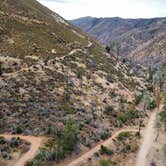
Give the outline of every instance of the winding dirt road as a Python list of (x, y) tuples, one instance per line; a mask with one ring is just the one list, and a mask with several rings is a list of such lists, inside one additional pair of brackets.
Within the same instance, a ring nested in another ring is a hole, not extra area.
[(39, 149), (39, 148), (42, 143), (43, 138), (41, 137), (28, 136), (16, 135), (5, 134), (1, 134), (0, 136), (1, 136), (7, 139), (11, 139), (13, 137), (18, 137), (23, 140), (29, 142), (31, 144), (30, 147), (29, 151), (21, 156), (19, 160), (15, 162), (16, 163), (12, 166), (24, 166), (25, 163), (29, 160), (33, 159), (37, 153)]
[[(147, 166), (145, 165), (146, 161), (146, 157), (149, 151), (151, 146), (152, 146), (155, 136), (155, 129), (154, 129), (157, 112), (156, 111), (151, 114), (151, 115), (147, 126), (145, 130), (143, 130), (143, 139), (142, 144), (141, 146), (137, 157), (136, 166)], [(77, 166), (81, 163), (85, 161), (89, 158), (94, 155), (94, 153), (99, 151), (102, 144), (103, 145), (107, 147), (113, 143), (113, 139), (114, 139), (122, 132), (136, 132), (139, 130), (135, 129), (131, 129), (129, 128), (127, 129), (122, 129), (116, 132), (110, 138), (103, 142), (99, 144), (95, 147), (81, 156), (70, 163), (66, 166)]]
[[(155, 121), (157, 113), (156, 111), (151, 114), (148, 124), (146, 128), (143, 132), (143, 140), (137, 157), (136, 166), (146, 166), (147, 156), (153, 143), (155, 136), (155, 130), (154, 125), (155, 127)], [(1, 134), (0, 136), (7, 138), (5, 139), (10, 139), (13, 137), (20, 137), (20, 139), (24, 140), (30, 143), (31, 143), (29, 151), (21, 156), (21, 158), (12, 166), (22, 166), (29, 160), (33, 159), (38, 151), (40, 146), (41, 146), (43, 139), (42, 137), (26, 136), (19, 135)], [(126, 129), (122, 129), (116, 132), (108, 139), (107, 140), (102, 142), (93, 148), (89, 151), (79, 157), (68, 164), (64, 164), (67, 166), (77, 166), (87, 160), (94, 155), (94, 153), (99, 151), (102, 144), (103, 145), (107, 147), (109, 146), (113, 143), (113, 139), (114, 139), (122, 132), (137, 132), (138, 130), (139, 129), (127, 128)]]
[(114, 139), (122, 132), (136, 132), (139, 130), (133, 129), (122, 129), (116, 132), (116, 133), (111, 136), (113, 137), (111, 137), (105, 141), (99, 144), (95, 147), (78, 158), (67, 165), (68, 166), (77, 166), (83, 162), (87, 160), (88, 160), (88, 158), (94, 155), (94, 153), (99, 151), (102, 144), (103, 145), (107, 147), (109, 146), (113, 143), (113, 139)]
[(155, 122), (157, 114), (156, 110), (155, 112), (153, 112), (149, 120), (149, 122), (146, 129), (145, 130), (143, 134), (143, 139), (142, 144), (138, 153), (136, 164), (136, 166), (147, 166), (146, 161), (147, 163), (147, 156), (153, 144), (155, 136)]

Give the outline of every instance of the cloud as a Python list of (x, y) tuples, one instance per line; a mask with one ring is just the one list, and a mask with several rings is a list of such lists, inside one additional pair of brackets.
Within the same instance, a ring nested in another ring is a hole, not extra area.
[(40, 2), (51, 3), (72, 3), (76, 1), (77, 0), (39, 0)]
[(70, 1), (66, 0), (52, 0), (50, 1), (55, 1), (61, 3), (70, 3)]
[(166, 9), (165, 11), (166, 5), (166, 1), (164, 0), (115, 0), (65, 0), (37, 0), (40, 2), (62, 16), (67, 19), (72, 19), (85, 16), (102, 17), (113, 17), (134, 18), (142, 18), (161, 17), (166, 17)]

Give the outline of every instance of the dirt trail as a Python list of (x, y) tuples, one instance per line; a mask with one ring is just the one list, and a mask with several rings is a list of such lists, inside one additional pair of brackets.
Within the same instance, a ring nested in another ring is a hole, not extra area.
[[(149, 151), (151, 146), (153, 143), (155, 136), (155, 128), (154, 130), (155, 121), (157, 113), (156, 111), (152, 113), (148, 123), (147, 127), (144, 131), (143, 136), (143, 142), (141, 146), (140, 150), (138, 154), (136, 166), (145, 166), (146, 160), (146, 155), (147, 155)], [(95, 147), (75, 160), (68, 164), (67, 166), (77, 166), (83, 162), (85, 161), (92, 156), (93, 156), (94, 153), (99, 151), (102, 144), (103, 145), (107, 147), (113, 143), (113, 139), (114, 139), (122, 132), (136, 132), (139, 130), (135, 129), (131, 129), (127, 128), (129, 129), (122, 129), (117, 132), (111, 137), (105, 141), (99, 144)]]
[(102, 144), (103, 145), (107, 147), (109, 146), (113, 143), (113, 139), (114, 139), (122, 132), (136, 132), (139, 130), (133, 129), (122, 129), (116, 132), (116, 133), (111, 136), (113, 137), (111, 137), (105, 141), (99, 144), (95, 147), (89, 151), (78, 158), (67, 165), (68, 166), (77, 166), (88, 159), (89, 158), (94, 155), (94, 153), (99, 151)]
[(157, 113), (156, 111), (154, 112), (153, 112), (149, 120), (149, 122), (146, 129), (145, 130), (143, 134), (143, 140), (142, 144), (138, 153), (136, 164), (136, 166), (147, 166), (146, 161), (147, 163), (147, 157), (148, 153), (149, 153), (154, 141), (155, 137), (155, 130), (154, 125), (155, 127), (155, 121)]
[[(140, 148), (137, 158), (136, 166), (146, 166), (146, 160), (147, 162), (146, 156), (147, 156), (152, 145), (155, 137), (155, 130), (154, 128), (157, 111), (153, 112), (150, 118), (148, 125), (143, 134), (143, 142)], [(22, 139), (30, 143), (31, 143), (30, 150), (26, 153), (21, 156), (21, 158), (12, 166), (22, 166), (29, 160), (33, 159), (38, 151), (43, 139), (40, 137), (29, 136), (15, 135), (5, 134), (1, 134), (0, 136), (2, 136), (6, 138), (7, 139), (9, 139), (13, 137), (20, 137), (20, 139)], [(94, 155), (94, 153), (99, 151), (102, 144), (103, 145), (107, 147), (109, 146), (113, 143), (113, 139), (114, 139), (122, 132), (135, 132), (139, 131), (136, 129), (132, 129), (128, 128), (126, 129), (122, 129), (114, 133), (110, 138), (103, 142), (102, 142), (93, 148), (89, 151), (82, 155), (78, 158), (71, 162), (72, 163), (67, 164), (67, 166), (77, 166), (81, 163), (85, 161), (89, 158)]]
[(15, 135), (5, 134), (1, 134), (0, 136), (1, 136), (7, 139), (11, 139), (13, 137), (19, 137), (19, 138), (28, 142), (31, 144), (30, 147), (29, 151), (21, 156), (19, 160), (15, 162), (16, 163), (12, 166), (22, 166), (29, 160), (33, 159), (38, 151), (43, 139), (40, 137), (29, 136)]

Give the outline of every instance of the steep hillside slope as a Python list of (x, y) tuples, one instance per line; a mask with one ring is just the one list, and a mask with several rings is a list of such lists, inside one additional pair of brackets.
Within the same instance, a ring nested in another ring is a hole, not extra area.
[(120, 51), (122, 56), (129, 58), (130, 58), (135, 61), (138, 61), (142, 63), (150, 64), (159, 64), (164, 61), (165, 61), (166, 57), (166, 39), (165, 41), (166, 35), (166, 18), (141, 19), (133, 19), (111, 18), (102, 18), (84, 17), (86, 18), (75, 19), (77, 20), (73, 20), (70, 22), (81, 28), (95, 37), (102, 43), (107, 45), (110, 41), (114, 41), (120, 43), (121, 47)]
[[(103, 137), (108, 136), (116, 127), (133, 124), (138, 120), (138, 112), (135, 108), (131, 110), (134, 93), (145, 88), (141, 79), (136, 78), (129, 68), (128, 64), (124, 64), (120, 61), (106, 53), (103, 47), (98, 44), (94, 39), (90, 38), (87, 34), (76, 28), (59, 16), (41, 5), (36, 0), (0, 0), (0, 94), (0, 133), (11, 133), (31, 135), (49, 135), (52, 139), (63, 128), (66, 121), (70, 117), (76, 122), (79, 127), (79, 143), (84, 146), (88, 147), (93, 145)], [(126, 119), (122, 122), (120, 118), (133, 113), (134, 119)], [(111, 116), (106, 111), (114, 111)], [(115, 119), (119, 116), (119, 122)]]
[[(33, 116), (33, 114), (28, 115), (28, 111), (35, 111), (36, 115), (40, 114), (40, 111), (53, 111), (55, 110), (56, 114), (62, 114), (63, 117), (69, 113), (70, 114), (76, 106), (83, 107), (89, 106), (94, 102), (99, 100), (102, 104), (102, 98), (104, 98), (109, 94), (102, 93), (103, 97), (99, 99), (94, 98), (99, 93), (109, 88), (111, 88), (113, 84), (118, 84), (124, 88), (131, 88), (129, 83), (134, 81), (132, 78), (126, 76), (125, 72), (128, 73), (128, 68), (119, 62), (116, 67), (116, 62), (114, 58), (110, 58), (97, 43), (90, 39), (83, 33), (77, 30), (56, 14), (50, 11), (33, 0), (24, 1), (24, 0), (15, 1), (11, 0), (6, 0), (1, 3), (0, 21), (1, 31), (0, 58), (2, 71), (1, 80), (1, 105), (1, 109), (5, 108), (4, 111), (11, 110), (10, 114), (13, 119), (11, 119), (6, 112), (5, 122), (9, 125), (8, 120), (10, 119), (11, 124), (18, 120), (19, 125), (20, 120), (16, 119), (25, 111), (24, 116)], [(64, 103), (65, 95), (70, 96), (71, 103), (69, 102), (73, 108), (64, 108), (65, 104), (59, 104)], [(64, 113), (65, 109), (70, 112)], [(121, 65), (122, 69), (120, 69), (119, 65)], [(110, 82), (107, 82), (107, 77)]]

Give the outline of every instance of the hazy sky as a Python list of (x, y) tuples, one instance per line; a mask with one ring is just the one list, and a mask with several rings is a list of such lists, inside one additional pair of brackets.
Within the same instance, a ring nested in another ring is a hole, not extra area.
[(37, 0), (57, 13), (59, 14), (66, 19), (72, 19), (86, 16), (101, 17), (113, 17), (134, 18), (143, 18), (162, 17), (166, 17), (166, 0)]

